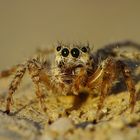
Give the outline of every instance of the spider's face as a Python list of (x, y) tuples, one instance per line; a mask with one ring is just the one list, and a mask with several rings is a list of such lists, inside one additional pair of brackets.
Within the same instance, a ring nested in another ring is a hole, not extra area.
[(58, 45), (56, 48), (56, 56), (55, 61), (58, 67), (63, 68), (81, 67), (85, 66), (89, 61), (90, 55), (90, 49), (88, 45), (76, 45), (74, 44), (70, 45), (60, 44), (62, 45)]

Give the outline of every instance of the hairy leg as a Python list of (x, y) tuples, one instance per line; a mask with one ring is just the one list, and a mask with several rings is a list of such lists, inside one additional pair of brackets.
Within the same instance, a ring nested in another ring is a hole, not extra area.
[(42, 69), (42, 66), (38, 60), (34, 59), (30, 60), (29, 60), (27, 64), (28, 70), (32, 80), (35, 86), (35, 88), (36, 92), (35, 92), (39, 100), (41, 107), (45, 112), (46, 110), (46, 108), (44, 102), (45, 96), (43, 95), (40, 87), (41, 83), (40, 77), (40, 73)]
[(5, 113), (9, 114), (10, 112), (10, 107), (12, 103), (12, 98), (13, 94), (17, 89), (19, 84), (20, 84), (22, 77), (23, 77), (26, 70), (26, 66), (23, 64), (24, 65), (20, 65), (19, 68), (18, 68), (13, 80), (12, 81), (9, 87), (7, 100), (6, 109)]
[(108, 95), (111, 88), (114, 80), (115, 80), (116, 76), (116, 64), (114, 60), (110, 57), (106, 60), (106, 61), (105, 63), (103, 75), (101, 85), (101, 91), (99, 99), (98, 107), (97, 111), (97, 115), (99, 113), (103, 106), (104, 101), (107, 95)]
[(130, 93), (130, 98), (129, 103), (130, 101), (131, 114), (134, 110), (134, 108), (136, 101), (136, 93), (134, 81), (133, 81), (130, 69), (128, 68), (126, 64), (121, 61), (117, 61), (118, 67), (119, 69), (120, 67), (120, 70), (122, 73), (125, 80), (125, 82), (127, 86), (128, 90)]
[[(5, 113), (9, 114), (10, 112), (10, 107), (12, 103), (12, 97), (15, 91), (17, 90), (18, 86), (20, 83), (25, 73), (25, 72), (27, 68), (29, 72), (29, 76), (30, 75), (33, 82), (35, 84), (36, 94), (39, 99), (41, 106), (41, 107), (45, 112), (46, 110), (46, 108), (44, 104), (44, 100), (45, 96), (43, 95), (42, 94), (40, 87), (41, 82), (42, 78), (40, 81), (40, 74), (43, 66), (42, 66), (41, 62), (37, 59), (30, 59), (32, 60), (28, 60), (25, 64), (21, 65), (19, 65), (18, 69), (17, 67), (17, 71), (9, 87), (8, 95), (7, 100), (6, 109)], [(48, 82), (49, 84), (49, 81)]]

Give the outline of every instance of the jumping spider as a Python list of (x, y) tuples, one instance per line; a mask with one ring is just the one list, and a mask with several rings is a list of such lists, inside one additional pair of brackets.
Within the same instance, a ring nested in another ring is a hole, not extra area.
[[(7, 102), (6, 109), (6, 114), (10, 113), (10, 107), (12, 103), (12, 97), (13, 93), (17, 90), (17, 88), (21, 81), (27, 69), (35, 86), (36, 90), (36, 94), (39, 100), (44, 111), (46, 110), (44, 103), (44, 95), (42, 94), (40, 85), (43, 84), (46, 86), (47, 91), (51, 91), (52, 94), (58, 93), (62, 95), (68, 95), (73, 94), (76, 98), (80, 92), (85, 90), (91, 94), (95, 92), (99, 94), (99, 100), (97, 112), (98, 112), (102, 109), (104, 101), (112, 86), (117, 77), (121, 74), (123, 75), (125, 82), (130, 93), (130, 104), (131, 112), (133, 112), (136, 100), (135, 86), (133, 81), (131, 77), (131, 73), (130, 70), (125, 63), (119, 60), (115, 60), (110, 56), (103, 61), (100, 62), (98, 58), (93, 55), (90, 49), (89, 44), (68, 44), (58, 43), (55, 49), (55, 59), (54, 63), (51, 61), (49, 66), (48, 62), (49, 61), (40, 57), (30, 59), (23, 64), (18, 65), (8, 70), (2, 71), (0, 74), (1, 77), (5, 77), (11, 74), (16, 71), (16, 73), (9, 87)], [(41, 56), (46, 55), (50, 55), (46, 52)]]

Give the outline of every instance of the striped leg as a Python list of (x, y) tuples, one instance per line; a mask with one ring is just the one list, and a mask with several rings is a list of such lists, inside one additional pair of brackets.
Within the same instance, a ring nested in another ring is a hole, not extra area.
[(26, 70), (26, 66), (24, 65), (20, 65), (14, 77), (14, 78), (11, 83), (9, 87), (8, 95), (7, 100), (6, 109), (5, 113), (9, 114), (10, 112), (10, 107), (12, 103), (12, 98), (13, 94), (17, 89), (19, 84), (20, 84), (22, 77), (23, 77)]
[(33, 82), (35, 85), (36, 92), (35, 92), (40, 102), (41, 106), (41, 107), (45, 112), (46, 110), (46, 108), (44, 102), (45, 97), (41, 92), (40, 86), (41, 82), (40, 75), (42, 68), (41, 64), (40, 63), (37, 59), (31, 59), (33, 60), (29, 60), (27, 65), (29, 73)]

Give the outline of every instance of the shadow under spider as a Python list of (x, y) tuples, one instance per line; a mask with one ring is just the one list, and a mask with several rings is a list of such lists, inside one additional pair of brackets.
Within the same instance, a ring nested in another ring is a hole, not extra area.
[(81, 106), (82, 108), (82, 106), (87, 100), (89, 96), (89, 93), (87, 91), (83, 90), (81, 90), (78, 95), (74, 96), (73, 104), (71, 108), (66, 109), (66, 114), (69, 115), (71, 111), (76, 110), (78, 110)]

